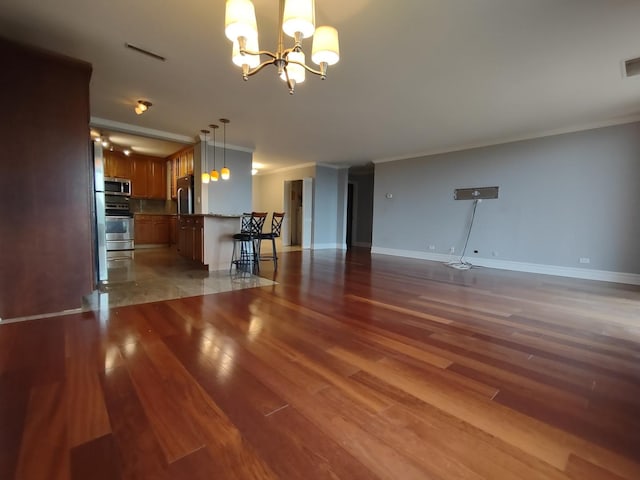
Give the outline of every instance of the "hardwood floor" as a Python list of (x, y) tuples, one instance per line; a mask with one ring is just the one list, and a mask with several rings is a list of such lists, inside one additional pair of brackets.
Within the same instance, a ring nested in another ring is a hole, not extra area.
[(482, 269), (460, 272), (435, 263), (352, 252), (319, 251), (282, 253), (276, 274), (263, 263), (263, 274), (279, 282), (275, 285), (10, 324), (0, 325), (0, 478), (5, 479), (350, 479), (640, 479), (640, 287)]

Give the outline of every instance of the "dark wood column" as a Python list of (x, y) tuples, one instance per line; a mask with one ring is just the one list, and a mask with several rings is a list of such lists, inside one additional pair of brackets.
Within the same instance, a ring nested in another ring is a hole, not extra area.
[(0, 105), (2, 116), (0, 129), (0, 316), (4, 319), (75, 308), (81, 306), (81, 297), (93, 289), (92, 213), (93, 195), (92, 165), (90, 161), (89, 122), (89, 83), (91, 72), (90, 64), (22, 46), (0, 39), (0, 56), (3, 73), (0, 77)]

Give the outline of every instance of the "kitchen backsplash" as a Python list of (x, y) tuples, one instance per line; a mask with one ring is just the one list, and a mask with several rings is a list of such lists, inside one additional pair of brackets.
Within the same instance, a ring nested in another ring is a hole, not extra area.
[(156, 213), (173, 214), (177, 212), (177, 205), (175, 200), (140, 199), (130, 198), (130, 210), (134, 213)]

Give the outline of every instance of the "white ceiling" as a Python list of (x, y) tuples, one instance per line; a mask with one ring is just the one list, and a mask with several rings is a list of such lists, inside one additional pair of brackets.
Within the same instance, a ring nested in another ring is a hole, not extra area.
[[(326, 82), (310, 75), (292, 97), (271, 67), (243, 83), (238, 69), (231, 62), (231, 45), (224, 36), (224, 0), (151, 1), (3, 0), (0, 6), (0, 30), (3, 36), (52, 50), (93, 63), (91, 114), (96, 124), (182, 141), (194, 138), (201, 129), (225, 116), (231, 119), (227, 132), (227, 144), (254, 150), (254, 159), (269, 169), (313, 162), (328, 164), (359, 164), (378, 160), (407, 157), (632, 120), (640, 116), (640, 77), (624, 78), (623, 60), (640, 56), (640, 0), (316, 0), (317, 23), (335, 25), (340, 32), (341, 62), (330, 68)], [(278, 1), (255, 0), (262, 49), (275, 48)], [(125, 41), (166, 56), (164, 63), (126, 49)], [(132, 110), (137, 99), (151, 100), (153, 108), (139, 117)]]

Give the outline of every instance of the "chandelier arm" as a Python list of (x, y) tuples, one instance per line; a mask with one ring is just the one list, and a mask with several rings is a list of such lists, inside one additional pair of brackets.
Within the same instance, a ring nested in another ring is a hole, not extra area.
[(265, 50), (256, 51), (252, 51), (244, 49), (240, 49), (240, 53), (243, 55), (255, 55), (259, 56), (264, 55), (269, 57), (275, 60), (276, 59), (278, 58), (277, 55)]
[(276, 63), (276, 58), (269, 60), (262, 63), (253, 69), (247, 72), (247, 76), (252, 76), (261, 71), (264, 67), (268, 65), (272, 65)]
[(301, 66), (311, 73), (316, 74), (314, 75), (322, 76), (324, 75), (322, 71), (313, 69), (305, 64), (294, 60), (288, 60), (288, 63), (296, 64)]

